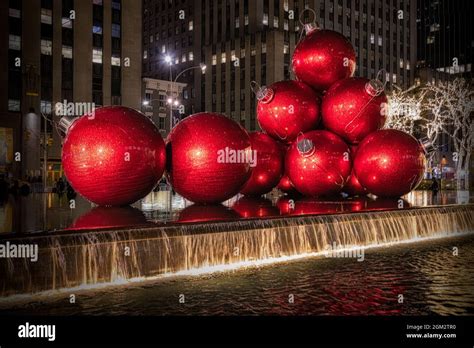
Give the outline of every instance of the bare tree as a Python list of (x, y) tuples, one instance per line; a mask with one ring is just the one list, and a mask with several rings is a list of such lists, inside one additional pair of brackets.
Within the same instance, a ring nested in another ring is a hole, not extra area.
[(424, 129), (428, 137), (434, 134), (446, 133), (452, 140), (455, 151), (453, 154), (453, 160), (456, 164), (457, 189), (464, 190), (469, 189), (469, 171), (471, 156), (474, 146), (474, 92), (468, 82), (463, 79), (455, 79), (454, 81), (440, 82), (433, 84), (428, 84), (423, 88), (426, 93), (423, 108), (430, 115), (431, 121), (428, 126)]
[(424, 97), (424, 92), (420, 93), (417, 90), (417, 86), (413, 86), (406, 90), (403, 90), (394, 84), (394, 88), (388, 96), (388, 105), (387, 120), (384, 128), (397, 129), (413, 135), (415, 132), (415, 126), (418, 121), (421, 120), (422, 112), (422, 105)]

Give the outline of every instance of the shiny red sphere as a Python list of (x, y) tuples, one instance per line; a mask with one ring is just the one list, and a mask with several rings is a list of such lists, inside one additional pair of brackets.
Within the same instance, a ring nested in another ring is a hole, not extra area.
[(255, 156), (255, 163), (252, 164), (252, 172), (249, 179), (239, 193), (250, 196), (259, 196), (269, 192), (278, 184), (284, 169), (284, 158), (279, 144), (272, 138), (266, 134), (261, 132), (253, 132), (249, 134), (251, 143), (252, 150)]
[(295, 187), (294, 186), (288, 176), (289, 175), (284, 174), (280, 180), (277, 186), (277, 188), (284, 192), (285, 193), (295, 193), (296, 191)]
[(382, 128), (386, 121), (386, 117), (383, 111), (384, 107), (387, 103), (387, 98), (384, 91), (377, 95), (375, 93), (368, 84), (371, 81), (365, 78), (354, 77), (341, 80), (332, 85), (323, 97), (322, 106), (322, 117), (324, 126), (329, 130), (335, 133), (351, 144), (357, 144), (367, 135), (377, 130)]
[(165, 145), (157, 127), (145, 116), (141, 113), (129, 108), (118, 106), (98, 108), (93, 114), (83, 116), (73, 122), (68, 130), (64, 140), (62, 156), (62, 161), (65, 174), (68, 180), (76, 191), (89, 200), (99, 205), (115, 206), (128, 205), (142, 198), (152, 190), (162, 176), (166, 163)]
[(251, 174), (250, 163), (252, 159), (250, 138), (246, 131), (238, 124), (225, 116), (220, 114), (203, 112), (187, 117), (174, 128), (167, 139), (167, 150), (168, 154), (167, 173), (174, 190), (186, 199), (196, 203), (217, 203), (222, 202), (237, 194), (249, 178)]
[(314, 129), (318, 125), (320, 118), (320, 99), (314, 91), (310, 87), (303, 83), (298, 81), (281, 81), (268, 86), (257, 104), (257, 117), (260, 127), (268, 134), (277, 140), (288, 143), (294, 140), (301, 132), (305, 132)]
[(351, 163), (348, 145), (338, 136), (330, 132), (322, 130), (318, 130), (303, 134), (298, 140), (294, 142), (288, 151), (285, 163), (285, 167), (290, 180), (298, 191), (305, 195), (310, 196), (331, 195), (339, 192), (345, 184), (351, 171)]
[(415, 138), (408, 134), (398, 130), (390, 129), (377, 131), (367, 136), (359, 145), (354, 163), (354, 168), (356, 175), (362, 186), (366, 188), (369, 192), (378, 196), (387, 197), (399, 197), (415, 189), (422, 179), (426, 164), (426, 157), (423, 148)]
[(356, 56), (355, 51), (348, 39), (336, 31), (315, 29), (307, 34), (305, 38), (299, 42), (295, 49), (292, 60), (293, 70), (298, 79), (306, 83), (315, 89), (322, 92), (326, 90), (338, 80), (350, 77), (354, 74), (356, 66)]

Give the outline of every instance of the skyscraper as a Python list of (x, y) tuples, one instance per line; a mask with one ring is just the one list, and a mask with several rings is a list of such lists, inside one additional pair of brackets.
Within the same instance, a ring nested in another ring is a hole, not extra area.
[(356, 50), (358, 65), (356, 75), (374, 78), (379, 70), (384, 69), (389, 82), (406, 87), (413, 82), (416, 57), (416, 1), (386, 0), (382, 1), (366, 0), (232, 0), (160, 1), (144, 0), (143, 34), (143, 72), (145, 76), (166, 80), (170, 78), (169, 66), (163, 61), (167, 55), (171, 59), (173, 75), (191, 66), (203, 63), (208, 67), (204, 74), (197, 70), (192, 70), (179, 80), (188, 84), (182, 98), (188, 114), (205, 110), (225, 113), (251, 131), (256, 128), (255, 97), (249, 86), (252, 80), (261, 85), (267, 85), (282, 79), (293, 78), (291, 67), (291, 55), (300, 38), (302, 26), (300, 19), (305, 23), (311, 21), (313, 14), (309, 9), (314, 10), (315, 18), (320, 27), (339, 31), (349, 38)]
[(13, 137), (13, 148), (7, 152), (20, 154), (20, 161), (11, 160), (11, 155), (4, 167), (18, 175), (40, 175), (44, 156), (42, 144), (49, 143), (47, 168), (50, 181), (63, 174), (60, 163), (61, 141), (52, 124), (44, 119), (57, 121), (59, 117), (55, 112), (56, 103), (92, 104), (96, 106), (118, 104), (141, 109), (141, 2), (130, 0), (11, 0), (0, 2), (0, 44), (6, 54), (0, 55), (0, 129), (5, 128)]

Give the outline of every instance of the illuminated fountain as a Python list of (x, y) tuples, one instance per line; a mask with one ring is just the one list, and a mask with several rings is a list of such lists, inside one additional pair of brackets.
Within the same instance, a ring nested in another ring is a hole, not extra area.
[(215, 222), (174, 223), (162, 226), (144, 225), (139, 228), (116, 230), (100, 230), (84, 232), (68, 231), (50, 235), (46, 234), (14, 237), (9, 240), (15, 243), (39, 244), (39, 257), (37, 262), (21, 259), (11, 259), (6, 262), (0, 262), (0, 297), (54, 290), (112, 285), (178, 274), (198, 274), (270, 263), (305, 257), (323, 255), (329, 246), (336, 244), (343, 248), (374, 247), (425, 239), (446, 237), (474, 233), (474, 204), (371, 212), (370, 211), (328, 215), (294, 216)]

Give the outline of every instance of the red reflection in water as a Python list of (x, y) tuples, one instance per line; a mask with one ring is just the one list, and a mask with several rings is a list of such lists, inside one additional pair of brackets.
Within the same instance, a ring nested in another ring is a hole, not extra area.
[(194, 204), (187, 207), (180, 212), (177, 222), (206, 222), (213, 221), (234, 220), (239, 218), (239, 215), (234, 211), (220, 204), (212, 205), (204, 205)]
[(375, 200), (371, 200), (367, 202), (367, 207), (366, 205), (367, 210), (386, 210), (403, 209), (410, 208), (410, 205), (411, 206), (409, 202), (401, 198), (385, 198), (379, 197)]
[(279, 216), (280, 215), (279, 211), (277, 207), (273, 206), (271, 201), (267, 199), (259, 197), (243, 197), (236, 201), (232, 207), (242, 218), (263, 217)]
[(68, 229), (97, 229), (102, 228), (123, 227), (149, 224), (141, 211), (130, 206), (122, 207), (106, 207), (100, 206), (94, 208), (76, 219)]

